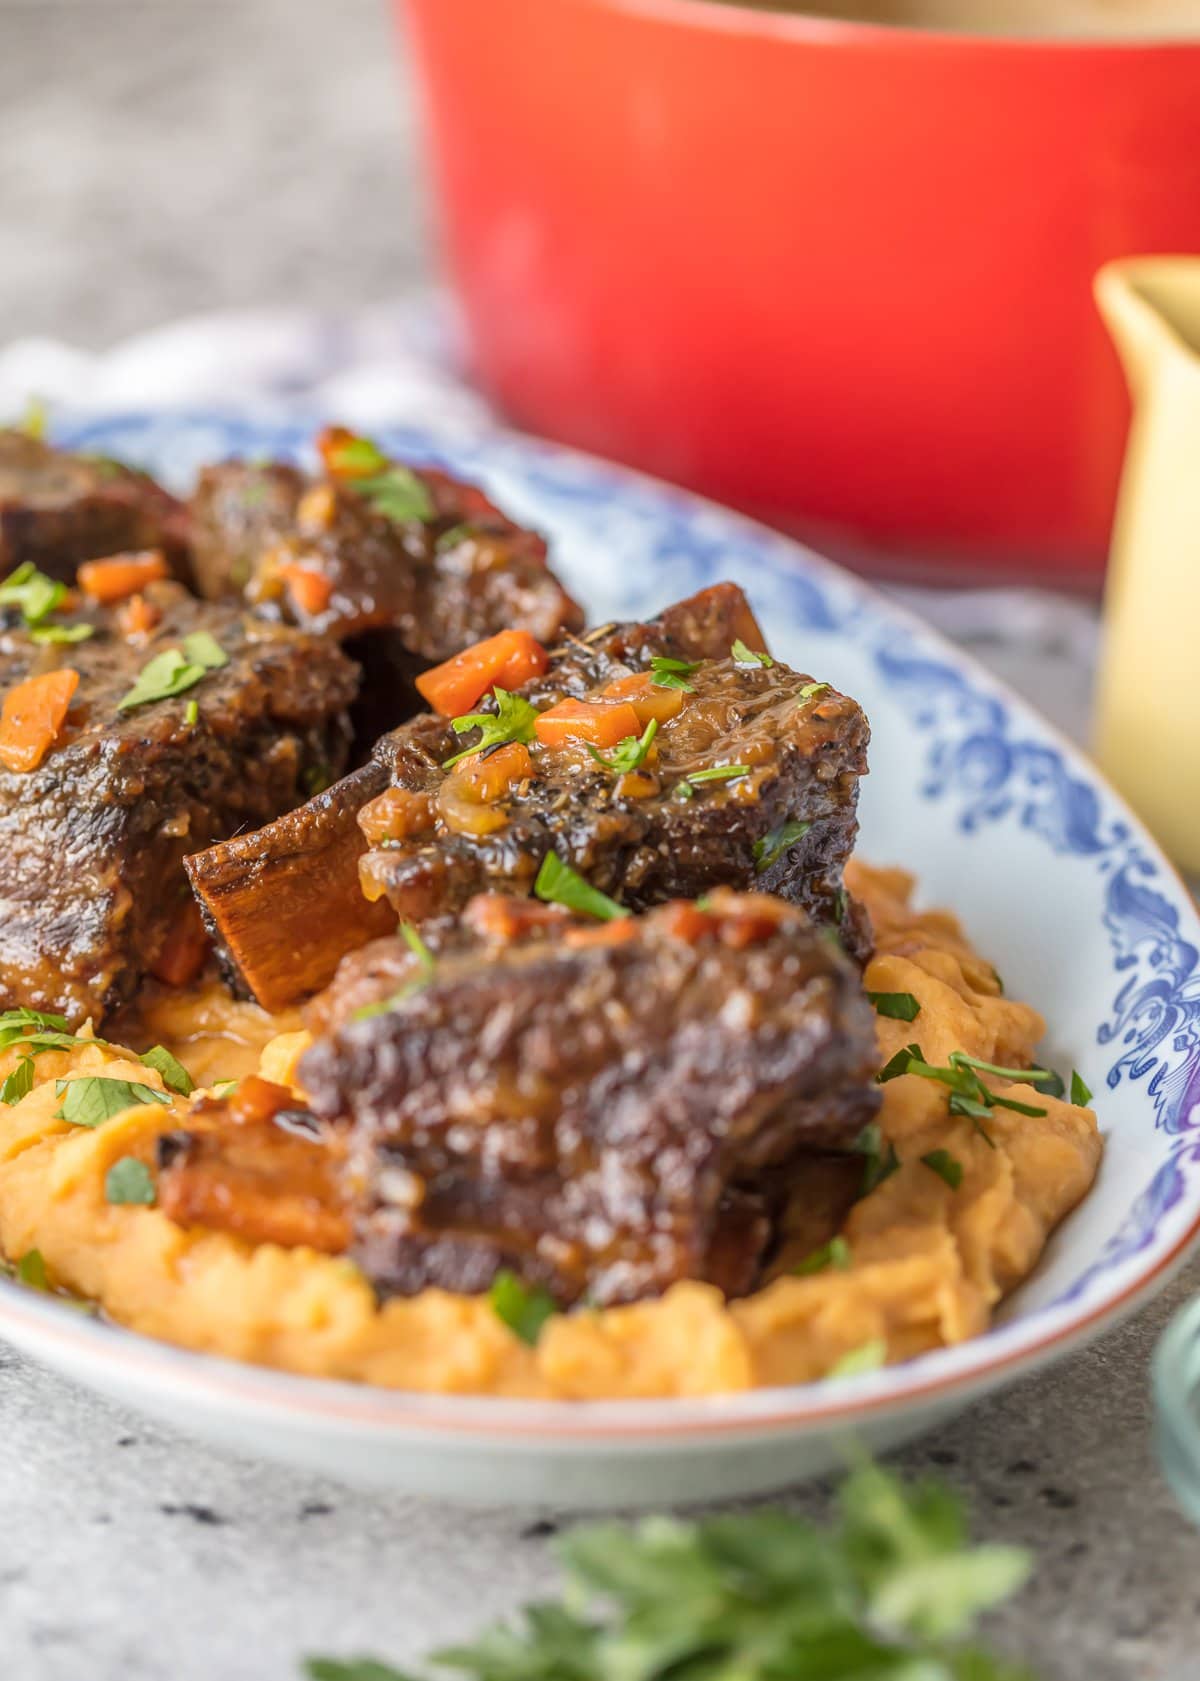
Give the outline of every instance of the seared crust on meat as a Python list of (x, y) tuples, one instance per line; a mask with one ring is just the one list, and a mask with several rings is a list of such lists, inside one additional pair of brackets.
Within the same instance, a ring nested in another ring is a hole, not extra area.
[(28, 562), (58, 581), (73, 582), (78, 563), (124, 551), (160, 549), (177, 575), (187, 576), (187, 518), (186, 509), (147, 475), (106, 457), (59, 451), (40, 439), (16, 430), (0, 430), (0, 576)]
[(874, 1020), (853, 967), (837, 945), (776, 898), (716, 891), (707, 910), (675, 903), (639, 918), (588, 927), (557, 916), (517, 922), (510, 938), (489, 912), (433, 928), (433, 965), (397, 940), (349, 960), (352, 971), (310, 1019), (328, 1029), (303, 1058), (301, 1077), (315, 1113), (332, 1124), (347, 1126), (357, 1214), (354, 1255), (382, 1292), (412, 1294), (431, 1284), (470, 1294), (485, 1288), (502, 1266), (569, 1303), (584, 1295), (599, 1305), (657, 1294), (682, 1278), (707, 1279), (734, 1296), (752, 1289), (769, 1250), (774, 1220), (807, 1154), (851, 1145), (878, 1105)]
[[(342, 956), (395, 921), (387, 907), (363, 900), (358, 866), (368, 847), (354, 820), (356, 812), (394, 783), (403, 784), (407, 771), (429, 778), (458, 743), (444, 719), (424, 713), (378, 741), (372, 761), (286, 819), (189, 858), (187, 866), (194, 890), (240, 984), (269, 1009), (283, 1008), (331, 981)], [(632, 669), (646, 669), (655, 654), (690, 660), (725, 656), (736, 638), (761, 649), (763, 639), (740, 588), (723, 583), (676, 604), (650, 622), (605, 626), (563, 643), (551, 653), (548, 672), (521, 692), (541, 706), (565, 695), (577, 695)]]
[[(149, 585), (144, 597), (157, 628), (129, 638), (121, 633), (121, 612), (92, 612), (92, 638), (69, 646), (36, 644), (24, 627), (11, 626), (0, 635), (0, 678), (6, 690), (32, 675), (70, 666), (80, 678), (61, 737), (35, 770), (0, 770), (0, 998), (5, 1006), (20, 1005), (98, 1020), (130, 998), (142, 975), (154, 967), (181, 915), (194, 914), (181, 864), (185, 852), (264, 821), (297, 804), (317, 778), (335, 777), (345, 763), (348, 740), (346, 710), (356, 691), (357, 668), (330, 642), (287, 627), (261, 624), (236, 607), (201, 604), (172, 582)], [(121, 711), (119, 704), (146, 663), (198, 631), (214, 639), (227, 662), (184, 693)]]

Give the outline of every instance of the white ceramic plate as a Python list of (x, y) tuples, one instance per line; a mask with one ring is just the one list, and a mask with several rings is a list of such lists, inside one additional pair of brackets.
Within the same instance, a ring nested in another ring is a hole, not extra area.
[[(383, 437), (395, 452), (479, 478), (504, 506), (551, 535), (556, 565), (595, 621), (641, 615), (725, 577), (743, 584), (778, 655), (857, 696), (873, 722), (872, 768), (861, 805), (863, 854), (916, 870), (926, 899), (956, 908), (1015, 996), (1035, 1002), (1051, 1023), (1047, 1056), (1056, 1067), (1078, 1066), (1091, 1084), (1108, 1145), (1096, 1190), (1053, 1239), (1041, 1266), (986, 1336), (862, 1378), (697, 1401), (573, 1404), (421, 1396), (304, 1379), (180, 1351), (97, 1321), (11, 1283), (0, 1286), (0, 1334), (85, 1384), (238, 1451), (271, 1456), (360, 1482), (482, 1502), (547, 1501), (574, 1507), (660, 1503), (766, 1490), (830, 1466), (850, 1433), (880, 1448), (915, 1434), (989, 1389), (1064, 1353), (1146, 1298), (1200, 1227), (1200, 929), (1189, 895), (1144, 830), (1086, 762), (1038, 716), (948, 644), (844, 573), (783, 538), (676, 490), (548, 445), (497, 434), (445, 437), (403, 431)], [(313, 426), (185, 417), (129, 417), (59, 426), (61, 440), (143, 464), (182, 489), (199, 463), (233, 454), (303, 455)]]

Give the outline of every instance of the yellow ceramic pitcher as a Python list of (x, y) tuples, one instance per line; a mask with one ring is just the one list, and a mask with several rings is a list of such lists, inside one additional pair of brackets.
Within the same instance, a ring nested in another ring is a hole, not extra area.
[(1134, 412), (1115, 527), (1106, 598), (1106, 625), (1097, 696), (1096, 753), (1102, 766), (1152, 828), (1177, 863), (1200, 872), (1200, 256), (1127, 259), (1104, 267), (1096, 281), (1097, 299), (1120, 352), (1133, 396)]

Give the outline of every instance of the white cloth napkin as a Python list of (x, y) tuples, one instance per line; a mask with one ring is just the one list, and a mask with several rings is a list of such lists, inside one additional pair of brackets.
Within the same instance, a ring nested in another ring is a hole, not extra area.
[[(390, 423), (479, 425), (493, 418), (486, 400), (470, 388), (461, 368), (453, 307), (443, 293), (423, 293), (401, 302), (342, 318), (283, 308), (197, 315), (142, 333), (97, 354), (44, 337), (19, 340), (0, 351), (0, 419), (17, 419), (33, 399), (87, 411), (210, 408), (279, 415), (290, 410), (333, 416), (365, 429)], [(890, 586), (889, 591), (972, 651), (1076, 738), (1085, 740), (1098, 631), (1095, 605), (1039, 589), (956, 590)]]

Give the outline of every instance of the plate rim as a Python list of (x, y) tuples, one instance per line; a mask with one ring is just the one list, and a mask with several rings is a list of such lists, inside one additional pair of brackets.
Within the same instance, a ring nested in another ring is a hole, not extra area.
[[(952, 1405), (1066, 1354), (1113, 1326), (1160, 1291), (1200, 1237), (1200, 1182), (1196, 1178), (1189, 1199), (1192, 1209), (1181, 1231), (1152, 1243), (1130, 1262), (1131, 1274), (1080, 1312), (1078, 1303), (1055, 1302), (954, 1346), (931, 1350), (905, 1363), (855, 1377), (702, 1396), (608, 1400), (526, 1399), (407, 1390), (290, 1372), (192, 1349), (98, 1318), (0, 1277), (0, 1334), (15, 1323), (17, 1343), (27, 1347), (48, 1342), (90, 1364), (118, 1352), (123, 1374), (135, 1367), (155, 1387), (183, 1386), (194, 1395), (308, 1423), (370, 1430), (384, 1435), (516, 1440), (542, 1438), (541, 1445), (566, 1450), (599, 1443), (629, 1446), (829, 1429), (877, 1420), (911, 1407)], [(1055, 744), (1063, 761), (1112, 807), (1164, 879), (1183, 927), (1200, 943), (1200, 914), (1183, 877), (1136, 814), (1080, 747), (1020, 694), (911, 609), (805, 544), (720, 503), (609, 459), (497, 425), (380, 423), (379, 433), (422, 440), (428, 449), (508, 450), (522, 461), (558, 462), (600, 477), (607, 495), (626, 485), (713, 517), (789, 558), (795, 572), (832, 585), (883, 623), (901, 624), (966, 677), (972, 690), (1000, 699), (1041, 738)], [(227, 411), (205, 407), (163, 411), (59, 411), (53, 418), (53, 435), (138, 428), (202, 427), (302, 437), (321, 416), (301, 408)]]

